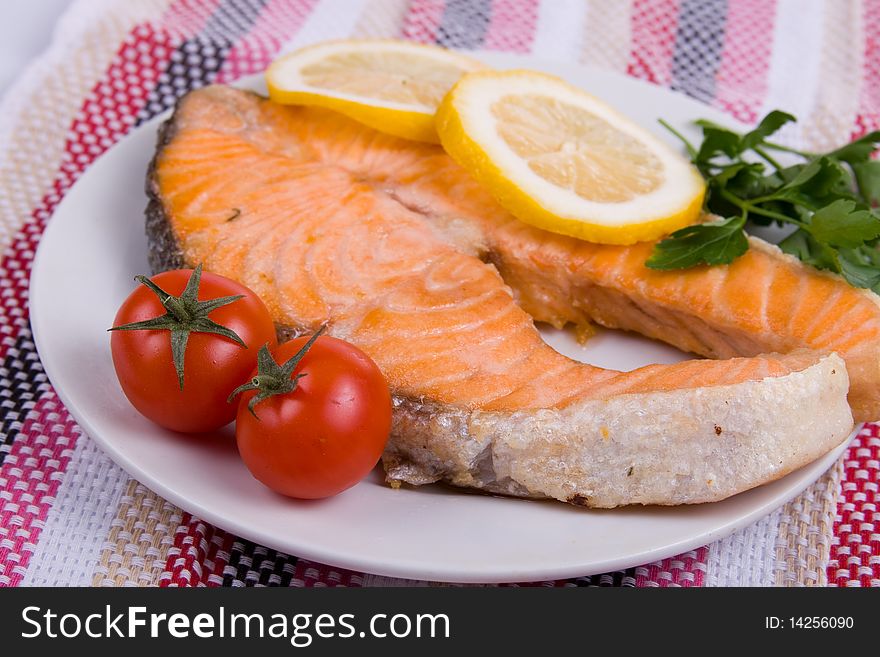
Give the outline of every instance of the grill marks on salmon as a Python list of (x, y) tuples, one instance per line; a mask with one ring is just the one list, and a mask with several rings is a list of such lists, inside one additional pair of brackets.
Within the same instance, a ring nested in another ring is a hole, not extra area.
[[(648, 271), (642, 265), (650, 246), (604, 247), (546, 233), (512, 219), (437, 147), (388, 137), (324, 109), (283, 107), (236, 89), (211, 87), (188, 94), (164, 129), (148, 182), (151, 259), (159, 267), (197, 264), (246, 284), (259, 294), (284, 332), (309, 331), (327, 322), (330, 333), (357, 344), (379, 364), (390, 383), (395, 402), (395, 425), (384, 459), (389, 480), (419, 484), (438, 480), (513, 495), (548, 497), (594, 506), (646, 503), (671, 504), (719, 499), (785, 474), (838, 444), (851, 429), (846, 368), (838, 356), (801, 349), (832, 344), (858, 364), (865, 344), (815, 323), (801, 296), (829, 288), (819, 307), (844, 299), (847, 322), (864, 318), (864, 300), (834, 278), (815, 275), (766, 246), (752, 249), (748, 266), (668, 273)], [(693, 352), (728, 360), (697, 360), (622, 373), (576, 363), (544, 344), (532, 319), (558, 324), (592, 321), (649, 335)], [(800, 336), (800, 323), (783, 323), (795, 307), (813, 325)]]

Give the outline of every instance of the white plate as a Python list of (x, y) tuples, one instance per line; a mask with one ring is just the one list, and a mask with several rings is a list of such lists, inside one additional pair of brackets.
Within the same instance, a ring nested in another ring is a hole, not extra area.
[[(480, 496), (440, 486), (392, 490), (383, 485), (378, 472), (347, 492), (326, 501), (300, 502), (277, 496), (253, 479), (239, 460), (229, 429), (219, 437), (189, 437), (164, 431), (138, 415), (123, 396), (113, 372), (107, 331), (117, 308), (133, 287), (133, 275), (148, 272), (143, 222), (145, 170), (154, 150), (157, 119), (135, 130), (89, 168), (60, 204), (40, 244), (31, 280), (31, 321), (42, 362), (61, 399), (88, 435), (136, 479), (184, 509), (209, 522), (261, 544), (302, 557), (355, 570), (400, 577), (459, 582), (530, 581), (592, 574), (646, 563), (715, 541), (773, 511), (817, 479), (841, 454), (843, 446), (810, 465), (778, 481), (718, 503), (676, 508), (629, 508), (607, 511), (586, 510), (562, 504)], [(566, 78), (604, 98), (659, 135), (669, 138), (655, 122), (659, 116), (682, 128), (697, 116), (723, 121), (726, 117), (696, 102), (660, 88), (609, 73), (529, 62)], [(549, 343), (569, 356), (607, 367), (629, 369), (652, 362), (675, 362), (686, 357), (673, 349), (635, 336), (606, 332), (582, 348), (564, 331), (545, 331)], [(491, 63), (501, 66), (523, 66), (522, 59), (494, 56)]]

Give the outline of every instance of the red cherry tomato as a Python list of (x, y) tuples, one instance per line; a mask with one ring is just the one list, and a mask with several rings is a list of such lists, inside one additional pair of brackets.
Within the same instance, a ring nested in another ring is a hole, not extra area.
[[(242, 393), (236, 419), (236, 438), (241, 457), (252, 474), (260, 481), (277, 492), (292, 497), (310, 499), (329, 497), (357, 484), (376, 465), (384, 449), (391, 428), (391, 399), (387, 382), (376, 364), (358, 348), (342, 340), (323, 336), (317, 338), (291, 373), (291, 379), (301, 375), (292, 391), (274, 395), (257, 402), (253, 408), (256, 418), (247, 407), (257, 392), (250, 389)], [(302, 337), (280, 345), (273, 354), (276, 363), (283, 366), (307, 344), (307, 337)]]
[[(209, 319), (235, 332), (248, 347), (242, 347), (230, 338), (212, 333), (191, 332), (185, 349), (183, 385), (181, 390), (172, 355), (170, 330), (116, 330), (111, 333), (111, 349), (114, 366), (124, 393), (139, 412), (162, 427), (183, 432), (204, 432), (218, 429), (235, 419), (236, 404), (227, 402), (228, 396), (255, 366), (259, 349), (267, 343), (273, 348), (277, 343), (274, 324), (266, 307), (253, 291), (236, 282), (221, 276), (205, 272), (201, 276), (197, 299), (201, 301), (241, 294), (243, 298), (208, 312)], [(159, 297), (143, 284), (138, 286), (122, 304), (114, 321), (114, 327), (159, 317), (167, 313)], [(184, 290), (194, 270), (174, 270), (158, 274), (150, 279), (167, 293), (177, 296)]]

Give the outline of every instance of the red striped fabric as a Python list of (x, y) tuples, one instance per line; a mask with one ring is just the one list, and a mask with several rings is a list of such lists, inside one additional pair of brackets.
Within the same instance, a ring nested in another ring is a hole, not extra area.
[[(84, 100), (81, 111), (71, 125), (59, 173), (52, 190), (15, 237), (0, 261), (0, 280), (9, 282), (0, 311), (0, 326), (5, 337), (10, 338), (0, 343), (0, 359), (5, 353), (5, 349), (15, 340), (22, 330), (27, 330), (27, 290), (32, 259), (44, 227), (60, 199), (89, 164), (104, 152), (134, 125), (136, 116), (145, 104), (148, 90), (154, 86), (160, 70), (171, 53), (168, 33), (155, 31), (152, 26), (142, 25), (135, 29), (123, 43), (102, 81), (94, 86)], [(132, 70), (137, 70), (137, 76), (132, 77)], [(139, 84), (131, 84), (132, 79), (136, 79)]]
[(235, 537), (195, 518), (191, 514), (185, 513), (174, 534), (174, 545), (169, 550), (163, 574), (159, 578), (160, 587), (182, 587), (215, 586), (222, 584), (224, 569), (228, 564), (229, 554)]
[(698, 587), (703, 585), (707, 568), (708, 548), (702, 547), (695, 550), (649, 565), (636, 568), (636, 587)]
[(300, 558), (296, 564), (293, 580), (293, 585), (308, 587), (333, 587), (337, 586), (352, 587), (359, 587), (364, 585), (364, 574), (343, 569), (331, 567)]
[(235, 44), (227, 56), (216, 78), (217, 83), (229, 83), (243, 76), (257, 73), (265, 69), (285, 42), (295, 35), (319, 0), (271, 0), (262, 11), (247, 35)]
[[(10, 243), (0, 260), (3, 293), (0, 305), (0, 358), (35, 359), (28, 332), (27, 289), (32, 258), (46, 222), (60, 199), (89, 164), (133, 127), (182, 41), (199, 36), (222, 3), (218, 0), (177, 0), (156, 23), (141, 24), (128, 35), (99, 83), (90, 91), (70, 129), (63, 162), (54, 185)], [(79, 432), (47, 383), (36, 382), (36, 394), (0, 469), (0, 586), (20, 583)], [(364, 575), (278, 554), (186, 515), (174, 534), (174, 543), (160, 581), (165, 586), (184, 586), (287, 582), (296, 585), (362, 585)], [(877, 425), (869, 425), (848, 452), (828, 579), (840, 586), (880, 584), (880, 540), (877, 529), (880, 436)], [(765, 96), (771, 49), (775, 3), (743, 0), (729, 3), (724, 44), (716, 78), (714, 103), (739, 119), (753, 122)], [(261, 70), (288, 38), (300, 28), (319, 0), (271, 0), (245, 34), (235, 39), (216, 76), (221, 82)], [(632, 44), (628, 74), (662, 85), (670, 84), (680, 3), (675, 0), (635, 0), (631, 18)], [(482, 47), (524, 53), (531, 47), (539, 9), (537, 0), (494, 0)], [(864, 0), (865, 33), (864, 77), (854, 135), (880, 126), (880, 0)], [(634, 569), (633, 582), (640, 586), (703, 586), (708, 550), (700, 548), (683, 555)], [(422, 42), (435, 42), (447, 3), (440, 0), (412, 0), (403, 23), (403, 37)], [(541, 585), (565, 585), (563, 580)]]
[(671, 82), (672, 62), (679, 8), (678, 0), (634, 0), (631, 20), (631, 35), (632, 48), (627, 70), (628, 75), (667, 87)]
[(202, 31), (211, 16), (222, 0), (177, 0), (168, 7), (159, 22), (174, 37), (182, 40)]
[(880, 129), (880, 0), (864, 0), (863, 7), (863, 13), (865, 40), (865, 46), (863, 62), (864, 69), (862, 79), (862, 86), (859, 98), (859, 107), (856, 119), (856, 125), (852, 136), (856, 137), (872, 130)]
[(841, 485), (841, 494), (834, 528), (827, 575), (829, 583), (836, 586), (880, 586), (880, 514), (878, 510), (880, 499), (880, 428), (877, 424), (870, 424), (861, 432), (848, 449), (844, 458), (844, 474)]
[(520, 53), (528, 53), (531, 49), (538, 17), (539, 0), (493, 0), (491, 18), (483, 43), (484, 49)]
[(740, 0), (729, 5), (722, 59), (716, 75), (716, 104), (737, 119), (746, 123), (753, 123), (760, 118), (758, 114), (767, 90), (767, 78), (772, 50), (775, 10), (775, 1), (761, 0)]
[(47, 389), (37, 401), (27, 417), (0, 468), (0, 487), (3, 503), (0, 507), (0, 586), (15, 586), (20, 583), (38, 541), (43, 523), (46, 519), (75, 444), (81, 432), (53, 391)]
[[(63, 162), (53, 188), (13, 240), (0, 262), (0, 279), (10, 282), (7, 299), (14, 302), (0, 307), (0, 325), (13, 326), (12, 340), (29, 331), (27, 320), (27, 287), (34, 254), (45, 225), (58, 202), (85, 169), (133, 126), (137, 113), (143, 108), (149, 88), (153, 85), (171, 47), (167, 33), (155, 31), (149, 24), (135, 29), (122, 45), (103, 79), (92, 88), (70, 129)], [(34, 420), (24, 426), (14, 440), (0, 472), (0, 489), (12, 492), (12, 500), (20, 499), (29, 503), (16, 506), (14, 513), (20, 528), (12, 531), (14, 540), (0, 545), (0, 577), (10, 577), (9, 583), (14, 584), (21, 579), (20, 567), (26, 564), (34, 548), (57, 482), (67, 468), (67, 458), (61, 458), (60, 451), (73, 449), (80, 432), (48, 386), (47, 391), (36, 403)], [(0, 517), (0, 532), (7, 531), (12, 520)], [(9, 514), (12, 507), (7, 503), (3, 505), (3, 514)], [(136, 66), (138, 75), (132, 78), (131, 67)], [(51, 429), (41, 432), (36, 427), (46, 425)], [(2, 356), (7, 356), (8, 345), (4, 343)], [(131, 79), (138, 79), (139, 85), (132, 85)]]
[(436, 42), (438, 30), (441, 24), (445, 5), (444, 0), (413, 0), (410, 4), (403, 24), (402, 37), (406, 39), (422, 43), (432, 44)]

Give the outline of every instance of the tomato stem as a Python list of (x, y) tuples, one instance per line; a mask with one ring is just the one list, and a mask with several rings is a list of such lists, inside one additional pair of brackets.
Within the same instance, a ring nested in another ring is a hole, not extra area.
[(298, 352), (282, 365), (276, 361), (269, 350), (267, 345), (263, 345), (258, 353), (257, 366), (257, 375), (234, 390), (226, 401), (231, 403), (235, 397), (241, 393), (250, 390), (256, 390), (257, 394), (249, 400), (248, 409), (255, 418), (259, 419), (254, 409), (257, 404), (275, 395), (291, 393), (297, 388), (298, 382), (307, 373), (299, 373), (294, 376), (293, 372), (319, 336), (323, 334), (327, 327), (321, 326), (302, 347)]
[(242, 295), (227, 296), (203, 301), (197, 300), (203, 266), (199, 264), (193, 271), (184, 290), (179, 297), (168, 293), (147, 277), (140, 275), (134, 278), (156, 294), (166, 311), (165, 315), (141, 321), (110, 328), (109, 331), (124, 330), (166, 330), (170, 332), (172, 356), (180, 389), (184, 389), (184, 367), (186, 347), (191, 332), (210, 333), (226, 337), (242, 347), (248, 347), (236, 332), (211, 320), (208, 316), (212, 311), (241, 299)]

